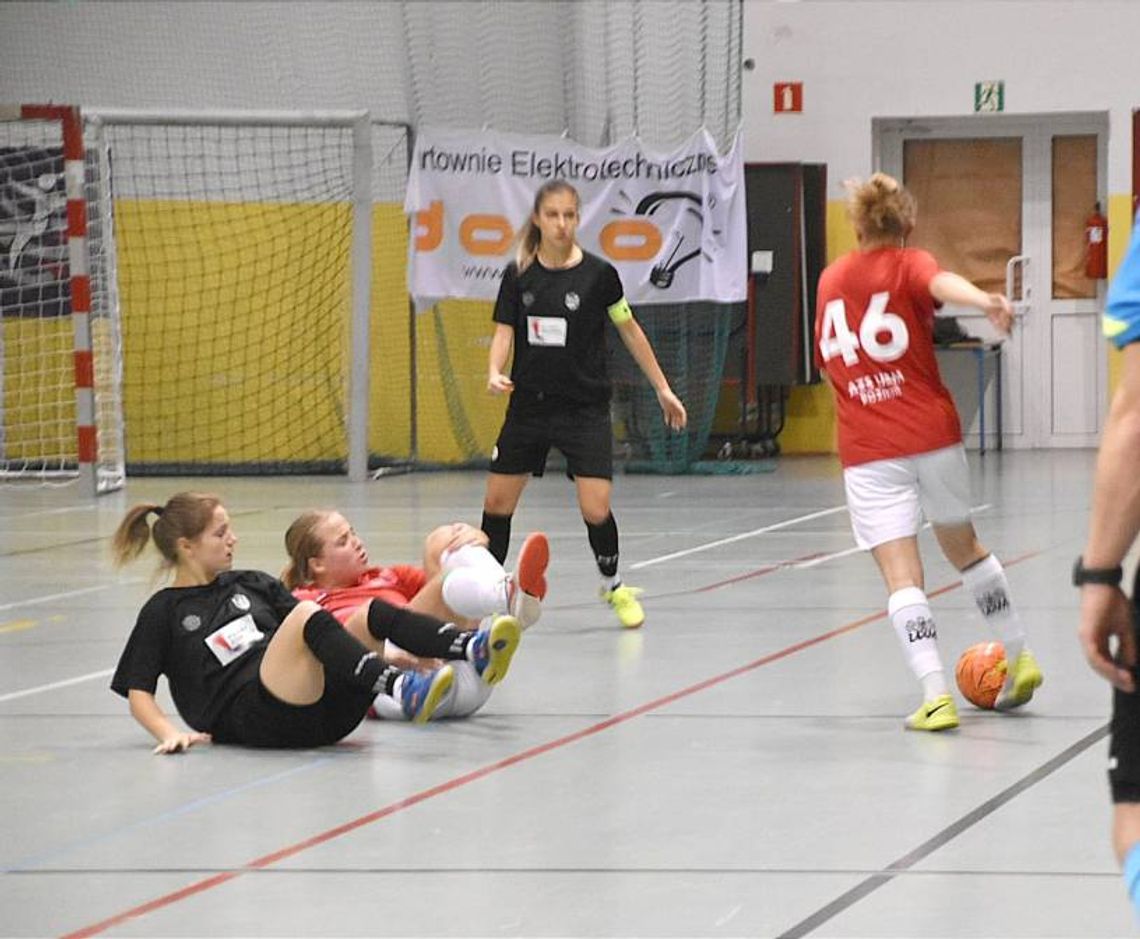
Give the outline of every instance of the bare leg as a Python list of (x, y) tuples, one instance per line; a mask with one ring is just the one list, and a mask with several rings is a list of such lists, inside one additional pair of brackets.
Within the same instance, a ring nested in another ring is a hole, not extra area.
[(304, 626), (310, 616), (321, 608), (313, 601), (302, 601), (291, 611), (271, 638), (260, 666), (259, 674), (262, 682), (273, 695), (286, 703), (301, 706), (316, 703), (323, 694), (325, 681), (324, 668), (306, 644), (303, 635)]
[(581, 513), (585, 521), (589, 524), (597, 525), (603, 522), (610, 516), (611, 508), (612, 480), (594, 477), (577, 477), (575, 480), (578, 500)]
[(916, 536), (909, 536), (881, 544), (871, 549), (871, 553), (878, 566), (889, 593), (893, 593), (905, 587), (912, 586), (924, 590), (924, 574)]
[(1123, 862), (1131, 847), (1140, 841), (1140, 803), (1116, 803), (1114, 807), (1113, 828), (1113, 842), (1118, 861)]
[(960, 572), (986, 557), (989, 552), (978, 540), (973, 524), (969, 521), (953, 524), (939, 524), (931, 525), (945, 557)]
[(506, 516), (513, 515), (516, 509), (522, 493), (530, 478), (528, 474), (512, 475), (493, 473), (488, 474), (484, 503), (484, 512), (495, 515)]
[(442, 572), (442, 556), (445, 550), (456, 544), (479, 544), (486, 546), (488, 540), (486, 534), (474, 527), (465, 523), (460, 522), (437, 527), (430, 532), (425, 540), (424, 549), (423, 568), (429, 579)]

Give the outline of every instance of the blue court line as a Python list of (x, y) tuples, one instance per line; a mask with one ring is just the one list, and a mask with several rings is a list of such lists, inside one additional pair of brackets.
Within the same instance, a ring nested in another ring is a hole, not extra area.
[[(302, 765), (204, 797), (151, 817), (139, 820), (105, 833), (81, 839), (54, 849), (44, 854), (26, 856), (1, 869), (0, 873), (8, 874), (29, 871), (69, 853), (103, 843), (157, 823), (161, 823), (196, 811), (200, 809), (229, 799), (244, 792), (277, 782), (290, 777), (316, 768), (333, 760), (333, 756), (322, 756)], [(164, 756), (155, 759), (187, 758)]]

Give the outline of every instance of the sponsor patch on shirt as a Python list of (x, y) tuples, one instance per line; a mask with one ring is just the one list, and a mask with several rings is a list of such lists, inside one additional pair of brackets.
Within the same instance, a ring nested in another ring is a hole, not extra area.
[(223, 666), (228, 665), (240, 656), (265, 635), (258, 629), (251, 614), (247, 614), (224, 625), (205, 638), (206, 645)]
[(527, 316), (527, 326), (528, 344), (532, 346), (552, 346), (565, 347), (567, 338), (567, 323), (565, 319), (557, 317)]

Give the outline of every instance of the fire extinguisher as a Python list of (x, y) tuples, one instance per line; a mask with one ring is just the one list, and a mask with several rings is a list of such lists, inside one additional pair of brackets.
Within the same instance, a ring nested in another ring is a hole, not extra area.
[(1101, 214), (1099, 201), (1095, 206), (1093, 212), (1086, 221), (1086, 248), (1085, 273), (1088, 278), (1097, 279), (1107, 278), (1107, 244), (1108, 226), (1107, 219)]

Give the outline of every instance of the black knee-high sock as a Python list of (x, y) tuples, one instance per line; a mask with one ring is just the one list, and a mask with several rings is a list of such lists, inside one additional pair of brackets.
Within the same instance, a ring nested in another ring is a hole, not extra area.
[(472, 631), (461, 630), (452, 623), (445, 623), (437, 618), (393, 605), (379, 599), (373, 599), (369, 604), (367, 623), (370, 634), (380, 641), (390, 640), (404, 650), (418, 656), (448, 659), (461, 659), (465, 657), (468, 644), (475, 635)]
[(379, 655), (362, 644), (341, 625), (331, 613), (322, 609), (312, 614), (303, 627), (303, 640), (325, 669), (327, 678), (334, 682), (348, 684), (377, 693), (388, 692), (400, 671), (386, 665)]
[(489, 538), (488, 550), (500, 564), (504, 563), (508, 551), (511, 533), (512, 515), (495, 515), (484, 511), (482, 516), (481, 529)]
[(602, 522), (596, 525), (586, 520), (589, 542), (594, 553), (598, 569), (604, 577), (613, 577), (617, 574), (619, 550), (619, 537), (615, 519), (612, 513)]

